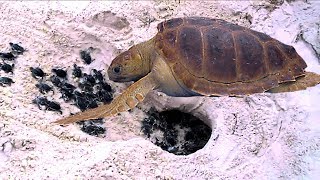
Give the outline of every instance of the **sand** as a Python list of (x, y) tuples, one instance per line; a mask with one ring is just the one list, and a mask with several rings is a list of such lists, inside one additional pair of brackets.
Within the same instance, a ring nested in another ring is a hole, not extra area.
[[(1, 2), (0, 7), (0, 51), (9, 51), (9, 42), (18, 42), (29, 50), (15, 60), (14, 74), (9, 76), (16, 82), (9, 87), (1, 87), (0, 96), (0, 179), (163, 179), (318, 179), (320, 175), (320, 108), (318, 104), (320, 100), (320, 85), (303, 91), (279, 94), (257, 94), (242, 98), (220, 97), (211, 97), (173, 98), (156, 91), (151, 93), (143, 104), (134, 110), (106, 120), (107, 133), (102, 137), (95, 137), (84, 133), (75, 125), (63, 127), (49, 123), (62, 117), (59, 113), (40, 110), (30, 102), (39, 93), (35, 86), (36, 80), (31, 77), (29, 67), (39, 66), (49, 73), (52, 67), (64, 67), (70, 70), (74, 63), (82, 65), (79, 55), (79, 50), (94, 46), (93, 55), (95, 61), (85, 68), (106, 69), (115, 56), (135, 44), (151, 38), (156, 32), (156, 26), (159, 22), (173, 17), (192, 16), (197, 15), (224, 19), (265, 33), (287, 44), (294, 46), (299, 54), (305, 59), (308, 65), (307, 70), (320, 73), (319, 59), (320, 49), (319, 21), (320, 17), (320, 3), (316, 1), (237, 1), (158, 1), (51, 2)], [(156, 146), (142, 136), (140, 130), (140, 122), (145, 117), (145, 113), (153, 105), (159, 110), (178, 108), (199, 117), (212, 127), (213, 131), (211, 138), (204, 148), (188, 156), (177, 156), (169, 153)], [(56, 93), (52, 97), (63, 106), (63, 116), (79, 111), (74, 107), (65, 103)], [(118, 94), (128, 85), (110, 82)]]

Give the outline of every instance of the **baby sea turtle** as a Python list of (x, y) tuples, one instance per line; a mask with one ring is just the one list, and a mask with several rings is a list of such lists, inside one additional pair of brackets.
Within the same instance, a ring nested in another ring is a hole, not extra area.
[(104, 90), (108, 92), (112, 92), (112, 90), (111, 86), (107, 83), (103, 81), (102, 82), (98, 82), (97, 86), (98, 88), (99, 89)]
[(52, 71), (53, 72), (59, 77), (64, 78), (66, 78), (67, 74), (67, 72), (65, 70), (61, 69), (59, 69), (53, 68)]
[(48, 74), (44, 73), (42, 69), (38, 67), (34, 68), (32, 67), (28, 68), (30, 69), (32, 77), (35, 77), (33, 78), (38, 79), (38, 77), (41, 77), (42, 78)]
[(45, 83), (41, 82), (40, 82), (35, 85), (38, 89), (39, 89), (40, 93), (44, 94), (50, 92), (48, 91), (52, 91), (54, 93), (53, 87), (52, 87)]
[(79, 84), (78, 82), (78, 86), (82, 91), (89, 92), (93, 92), (94, 90), (94, 89), (93, 85), (87, 82), (80, 82)]
[(93, 61), (90, 54), (89, 50), (81, 50), (80, 52), (80, 56), (83, 61), (87, 64), (91, 64), (92, 60)]
[(103, 89), (99, 89), (95, 94), (98, 100), (99, 101), (103, 103), (110, 103), (111, 100), (112, 102), (113, 97), (112, 93), (109, 91)]
[(59, 77), (55, 75), (51, 75), (53, 76), (50, 76), (50, 80), (54, 86), (59, 87), (61, 87), (63, 83), (62, 82), (59, 78)]
[(104, 80), (104, 78), (101, 72), (102, 71), (95, 70), (97, 69), (92, 69), (92, 72), (95, 74), (93, 75), (96, 81), (99, 82), (103, 82)]
[(32, 103), (37, 105), (40, 110), (42, 110), (41, 106), (46, 106), (48, 104), (49, 100), (45, 97), (38, 96), (37, 98), (36, 96), (36, 98), (32, 100)]
[(113, 60), (108, 70), (109, 79), (117, 82), (136, 81), (110, 103), (67, 117), (56, 122), (60, 124), (65, 124), (81, 120), (108, 117), (133, 108), (139, 103), (143, 101), (146, 95), (153, 89), (157, 89), (171, 96), (184, 96), (184, 97), (201, 95), (206, 96), (240, 96), (265, 92), (288, 92), (302, 90), (320, 83), (320, 75), (305, 71), (307, 65), (292, 46), (286, 45), (265, 34), (222, 20), (202, 17), (190, 17), (186, 18), (175, 18), (162, 22), (157, 26), (158, 32), (154, 37), (147, 41), (133, 46), (129, 50), (122, 53)]
[(57, 102), (51, 101), (47, 101), (46, 108), (46, 110), (59, 112), (61, 115), (63, 113), (61, 109), (60, 103), (59, 105)]
[(56, 111), (60, 113), (61, 115), (62, 113), (62, 112), (60, 104), (54, 101), (50, 101), (45, 97), (37, 96), (36, 98), (32, 100), (32, 103), (37, 105), (40, 110), (42, 110), (41, 106), (44, 106), (45, 108), (45, 110), (54, 111)]
[(97, 136), (106, 132), (106, 128), (102, 126), (104, 125), (103, 120), (102, 118), (98, 118), (90, 121), (80, 121), (76, 123), (79, 124), (81, 128), (81, 130), (89, 134), (90, 135)]
[(70, 100), (74, 98), (73, 90), (72, 89), (68, 89), (62, 88), (60, 90), (61, 95), (60, 99), (61, 97), (65, 102), (69, 102)]
[(6, 85), (11, 86), (12, 82), (13, 84), (14, 82), (11, 78), (7, 77), (0, 77), (0, 84), (1, 86), (5, 86)]
[(72, 90), (72, 91), (76, 89), (77, 88), (73, 85), (65, 81), (63, 81), (62, 83), (61, 81), (61, 85), (60, 88), (63, 89)]
[(96, 83), (96, 80), (94, 76), (90, 74), (84, 73), (82, 79), (83, 82), (93, 85)]
[(7, 73), (11, 72), (12, 74), (13, 72), (14, 64), (11, 65), (4, 62), (2, 65), (0, 62), (0, 69)]
[(21, 46), (15, 43), (10, 42), (9, 44), (11, 47), (12, 51), (16, 52), (18, 54), (23, 54), (24, 51), (25, 53), (25, 49)]
[(0, 53), (0, 58), (2, 58), (4, 60), (12, 60), (16, 58), (17, 57), (13, 55), (12, 52), (5, 53), (1, 52)]
[(59, 87), (60, 92), (62, 96), (60, 97), (66, 102), (70, 101), (74, 96), (74, 91), (76, 88), (75, 86), (71, 84), (64, 81), (62, 82), (60, 82), (59, 86), (56, 87)]
[(81, 78), (82, 76), (82, 72), (81, 67), (80, 67), (75, 64), (73, 66), (74, 68), (72, 72), (72, 75), (77, 78)]
[(89, 98), (88, 98), (84, 95), (86, 94), (76, 91), (74, 93), (75, 98), (74, 99), (75, 103), (74, 105), (78, 107), (81, 111), (83, 111), (87, 109), (88, 109), (89, 102)]

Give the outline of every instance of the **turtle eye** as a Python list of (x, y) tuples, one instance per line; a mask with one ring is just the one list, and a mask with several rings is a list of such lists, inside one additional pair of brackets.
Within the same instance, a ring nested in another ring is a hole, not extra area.
[(121, 70), (121, 67), (119, 66), (117, 66), (113, 68), (113, 72), (117, 74), (119, 74)]

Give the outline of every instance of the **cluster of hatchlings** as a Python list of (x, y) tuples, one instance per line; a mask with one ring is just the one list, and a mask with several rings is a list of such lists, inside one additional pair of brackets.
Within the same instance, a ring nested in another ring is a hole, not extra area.
[[(49, 76), (49, 80), (46, 80), (47, 73), (43, 72), (42, 68), (36, 67), (37, 68), (31, 67), (30, 70), (34, 78), (39, 79), (38, 83), (35, 85), (39, 90), (40, 93), (45, 94), (49, 93), (51, 90), (54, 94), (54, 86), (58, 89), (61, 94), (61, 98), (66, 102), (72, 101), (81, 111), (83, 111), (89, 108), (93, 108), (98, 107), (98, 103), (109, 103), (112, 99), (112, 89), (110, 85), (105, 81), (101, 71), (92, 68), (92, 74), (82, 73), (81, 67), (74, 64), (72, 73), (73, 77), (78, 79), (79, 82), (75, 85), (68, 82), (67, 74), (68, 74), (66, 70), (59, 68), (53, 68), (52, 71), (53, 75)], [(40, 106), (46, 106), (46, 110), (58, 111), (62, 114), (61, 108), (59, 104), (55, 102), (47, 100), (44, 96), (37, 96), (33, 101), (41, 110)], [(47, 81), (50, 81), (53, 86), (49, 85)]]
[[(90, 73), (86, 73), (82, 71), (83, 67), (73, 64), (73, 68), (71, 73), (74, 81), (76, 84), (68, 81), (68, 73), (66, 69), (60, 68), (51, 68), (51, 75), (45, 72), (39, 67), (30, 67), (30, 70), (32, 77), (39, 81), (35, 85), (39, 91), (42, 95), (35, 98), (32, 102), (37, 105), (40, 110), (45, 109), (45, 110), (54, 111), (60, 112), (62, 115), (62, 108), (58, 102), (49, 100), (45, 95), (49, 93), (54, 93), (56, 88), (59, 91), (63, 100), (68, 103), (71, 103), (77, 107), (82, 111), (89, 109), (98, 107), (99, 104), (105, 104), (110, 102), (113, 98), (113, 91), (110, 85), (106, 82), (101, 70), (91, 69)], [(98, 122), (99, 125), (103, 123), (100, 118), (96, 118), (95, 121), (87, 122), (84, 125), (82, 122), (82, 130), (90, 134), (97, 135), (102, 133), (106, 130), (99, 126), (94, 126), (93, 122)], [(93, 61), (89, 52), (85, 50), (80, 51), (80, 56), (85, 64), (89, 64)]]
[[(25, 52), (25, 49), (20, 45), (19, 44), (10, 42), (9, 44), (10, 46), (10, 52), (0, 52), (0, 58), (2, 59), (2, 63), (0, 63), (0, 70), (4, 71), (5, 73), (9, 73), (13, 74), (14, 65), (14, 61), (17, 57)], [(13, 79), (7, 76), (0, 76), (0, 85), (3, 86), (9, 86), (13, 83), (14, 83)]]
[[(58, 102), (48, 99), (46, 95), (51, 92), (54, 93), (56, 87), (61, 94), (61, 98), (66, 102), (71, 102), (82, 111), (90, 108), (94, 108), (101, 104), (109, 103), (113, 98), (113, 91), (110, 85), (105, 80), (101, 71), (94, 69), (89, 73), (82, 72), (82, 68), (74, 64), (72, 71), (72, 77), (78, 81), (77, 86), (68, 82), (67, 71), (61, 68), (51, 68), (52, 75), (48, 78), (49, 74), (45, 72), (39, 67), (30, 67), (30, 72), (32, 77), (37, 80), (36, 87), (42, 95), (35, 98), (31, 101), (41, 110), (57, 111), (62, 114), (62, 108)], [(2, 63), (0, 63), (0, 69), (6, 73), (11, 73), (13, 76), (14, 60), (25, 52), (25, 48), (18, 44), (13, 43), (9, 43), (11, 50), (10, 52), (0, 52), (0, 58), (2, 59)], [(98, 118), (93, 121), (87, 122), (80, 122), (81, 128), (84, 131), (92, 135), (97, 135), (105, 132), (105, 129), (99, 125), (103, 123), (101, 118)], [(90, 52), (91, 48), (80, 51), (80, 56), (84, 63), (84, 64), (89, 65), (93, 60), (91, 57)], [(0, 76), (0, 86), (10, 86), (14, 82), (12, 78), (5, 76)]]

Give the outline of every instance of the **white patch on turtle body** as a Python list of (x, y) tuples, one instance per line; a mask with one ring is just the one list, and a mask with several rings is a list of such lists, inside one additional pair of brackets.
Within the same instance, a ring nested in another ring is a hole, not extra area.
[(152, 70), (155, 76), (154, 76), (159, 84), (158, 90), (170, 96), (181, 97), (187, 97), (191, 96), (200, 95), (199, 94), (192, 91), (185, 87), (182, 83), (178, 83), (177, 79), (175, 78), (171, 69), (167, 64), (163, 58), (158, 55), (155, 59), (154, 62), (154, 66)]

